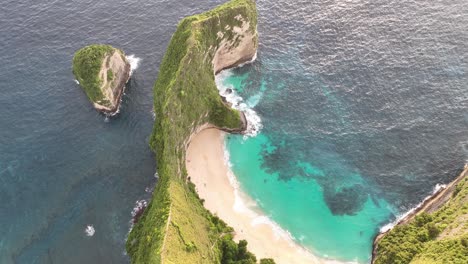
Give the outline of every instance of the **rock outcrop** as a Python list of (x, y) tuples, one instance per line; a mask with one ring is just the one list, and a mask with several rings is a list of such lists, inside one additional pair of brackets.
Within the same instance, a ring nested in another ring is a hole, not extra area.
[(130, 77), (130, 64), (126, 58), (124, 52), (118, 49), (108, 45), (90, 45), (78, 50), (75, 54), (73, 61), (73, 72), (77, 80), (96, 109), (107, 114), (114, 114), (118, 110), (125, 87)]
[(257, 40), (258, 38), (256, 30), (251, 30), (250, 23), (240, 14), (234, 17), (234, 19), (240, 22), (240, 26), (233, 26), (232, 28), (228, 26), (223, 29), (230, 33), (229, 36), (221, 31), (217, 32), (217, 37), (221, 39), (221, 41), (213, 59), (213, 66), (215, 74), (216, 74), (225, 69), (235, 67), (251, 60), (255, 57), (257, 49)]
[(245, 128), (245, 118), (240, 112), (229, 107), (222, 99), (216, 86), (214, 74), (225, 68), (234, 67), (253, 58), (258, 45), (256, 4), (254, 0), (233, 0), (205, 13), (184, 18), (179, 24), (172, 38), (159, 68), (158, 77), (154, 86), (154, 112), (156, 116), (153, 132), (150, 138), (150, 146), (156, 154), (158, 169), (158, 182), (153, 194), (152, 200), (129, 234), (126, 248), (132, 263), (220, 263), (223, 256), (226, 243), (233, 244), (230, 234), (231, 230), (225, 223), (205, 209), (189, 179), (185, 165), (186, 148), (192, 134), (207, 124), (231, 132), (242, 132)]

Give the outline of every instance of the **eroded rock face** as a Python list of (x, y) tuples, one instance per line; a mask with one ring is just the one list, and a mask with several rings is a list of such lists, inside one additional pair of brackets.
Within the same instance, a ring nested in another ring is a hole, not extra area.
[(107, 101), (101, 101), (93, 102), (95, 108), (101, 111), (107, 112), (111, 113), (117, 111), (120, 104), (120, 100), (125, 88), (125, 84), (127, 83), (130, 77), (130, 64), (125, 57), (119, 50), (115, 49), (113, 53), (106, 56), (103, 60), (99, 74), (99, 77), (102, 83), (100, 89), (102, 93), (109, 103), (105, 104), (102, 103)]
[(220, 44), (214, 56), (212, 63), (213, 63), (214, 73), (216, 74), (225, 69), (237, 66), (253, 59), (257, 51), (257, 34), (256, 30), (251, 30), (249, 21), (246, 21), (240, 14), (235, 17), (235, 19), (242, 23), (240, 27), (236, 26), (227, 28), (224, 29), (227, 30), (232, 31), (233, 38), (228, 39), (223, 32), (218, 32), (217, 37), (222, 39)]
[(73, 59), (73, 72), (76, 78), (95, 108), (100, 111), (109, 114), (115, 114), (118, 110), (125, 86), (130, 77), (131, 68), (130, 64), (125, 56), (124, 52), (109, 45), (94, 44), (83, 48), (77, 51)]

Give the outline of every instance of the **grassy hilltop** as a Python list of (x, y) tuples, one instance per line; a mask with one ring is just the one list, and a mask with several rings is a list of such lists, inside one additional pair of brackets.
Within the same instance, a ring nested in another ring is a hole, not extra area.
[(114, 51), (113, 46), (107, 45), (96, 44), (87, 46), (77, 51), (74, 56), (73, 61), (73, 72), (76, 78), (85, 91), (85, 92), (88, 97), (92, 102), (96, 102), (105, 98), (100, 88), (102, 82), (99, 77), (99, 73), (101, 69), (102, 62), (106, 56)]
[(243, 125), (238, 111), (229, 108), (221, 101), (214, 79), (214, 72), (212, 62), (217, 49), (222, 41), (228, 40), (234, 47), (244, 36), (236, 34), (231, 28), (242, 25), (238, 15), (250, 23), (249, 31), (255, 36), (252, 40), (257, 45), (256, 25), (257, 21), (255, 1), (249, 0), (233, 0), (208, 12), (183, 19), (179, 24), (171, 40), (161, 64), (159, 74), (154, 87), (154, 108), (156, 115), (156, 120), (150, 141), (150, 145), (157, 157), (159, 181), (154, 191), (152, 199), (140, 220), (134, 227), (127, 240), (127, 250), (133, 263), (239, 263), (255, 263), (255, 257), (247, 251), (244, 242), (236, 244), (232, 241), (231, 228), (204, 208), (202, 202), (195, 192), (193, 184), (188, 181), (185, 165), (185, 148), (191, 133), (202, 124), (210, 123), (220, 128), (233, 129), (240, 129)]
[(468, 166), (464, 171), (460, 177), (464, 177), (454, 188), (448, 201), (436, 211), (428, 213), (420, 213), (406, 224), (398, 225), (383, 236), (383, 238), (377, 242), (377, 249), (374, 263), (379, 264), (401, 264), (405, 263), (422, 264), (464, 264), (468, 263), (468, 180), (466, 176), (468, 173)]

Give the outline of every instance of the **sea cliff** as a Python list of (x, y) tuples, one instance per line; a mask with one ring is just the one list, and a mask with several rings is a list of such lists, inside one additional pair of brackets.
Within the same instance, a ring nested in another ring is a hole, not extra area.
[(103, 45), (95, 44), (83, 48), (77, 51), (73, 59), (73, 72), (76, 78), (95, 108), (99, 111), (110, 114), (115, 113), (118, 109), (125, 86), (130, 77), (130, 64), (126, 58), (124, 52), (109, 45)]
[[(186, 149), (192, 135), (202, 127), (211, 126), (231, 132), (242, 132), (245, 127), (245, 122), (242, 114), (226, 105), (218, 93), (214, 78), (214, 74), (225, 68), (234, 67), (253, 58), (258, 44), (256, 27), (257, 19), (255, 2), (251, 0), (234, 0), (205, 13), (188, 17), (180, 22), (171, 40), (160, 67), (158, 78), (154, 86), (154, 108), (156, 119), (150, 142), (151, 149), (156, 153), (158, 180), (152, 199), (145, 211), (133, 228), (127, 240), (127, 251), (133, 263), (219, 263), (227, 259), (226, 248), (234, 248), (230, 233), (232, 229), (221, 220), (205, 209), (187, 175), (185, 164)], [(239, 252), (245, 250), (245, 244), (238, 244)], [(245, 255), (251, 260), (255, 258), (249, 253)]]
[(457, 178), (449, 184), (426, 199), (413, 211), (403, 218), (399, 220), (395, 227), (385, 232), (380, 234), (375, 238), (372, 257), (372, 263), (380, 264), (401, 263), (461, 263), (468, 263), (468, 171), (468, 163)]

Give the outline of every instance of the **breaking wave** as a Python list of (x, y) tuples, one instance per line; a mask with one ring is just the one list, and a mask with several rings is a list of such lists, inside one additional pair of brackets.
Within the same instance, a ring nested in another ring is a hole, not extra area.
[(398, 216), (397, 217), (394, 221), (385, 225), (380, 228), (380, 233), (384, 233), (390, 230), (401, 221), (413, 213), (417, 210), (421, 208), (421, 207), (425, 202), (436, 194), (445, 189), (447, 185), (443, 184), (437, 184), (434, 188), (432, 193), (426, 197), (417, 205), (406, 212)]
[(126, 57), (130, 64), (131, 68), (130, 72), (130, 76), (132, 75), (135, 70), (139, 67), (139, 64), (141, 60), (142, 59), (137, 57), (133, 54), (126, 56)]
[(91, 237), (95, 234), (95, 227), (94, 229), (93, 225), (87, 225), (85, 229), (85, 232), (86, 236)]
[(260, 100), (261, 94), (255, 95), (255, 99), (244, 101), (244, 99), (236, 93), (234, 86), (225, 81), (232, 75), (232, 70), (225, 70), (216, 75), (215, 79), (220, 95), (225, 98), (227, 102), (231, 104), (231, 107), (244, 113), (247, 121), (247, 128), (244, 135), (254, 137), (259, 133), (262, 128), (262, 122), (260, 117), (253, 108), (258, 102)]

